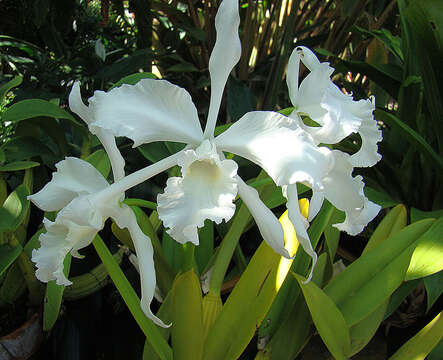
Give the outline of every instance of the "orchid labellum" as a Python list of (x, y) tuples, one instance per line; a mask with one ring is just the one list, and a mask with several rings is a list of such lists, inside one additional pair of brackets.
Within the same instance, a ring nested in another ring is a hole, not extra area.
[[(330, 79), (333, 70), (328, 63), (321, 63), (309, 49), (302, 47), (296, 48), (289, 62), (287, 79), (294, 112), (288, 117), (275, 112), (261, 111), (249, 112), (218, 136), (214, 138), (214, 131), (225, 85), (230, 73), (240, 58), (241, 48), (238, 32), (240, 20), (237, 0), (223, 0), (216, 17), (217, 40), (209, 61), (211, 84), (211, 96), (206, 128), (202, 130), (195, 105), (187, 91), (165, 80), (143, 79), (135, 85), (124, 85), (106, 92), (96, 91), (86, 107), (82, 102), (78, 85), (74, 85), (70, 98), (70, 106), (88, 125), (90, 130), (100, 138), (110, 156), (114, 171), (114, 183), (110, 185), (93, 169), (80, 160), (69, 158), (60, 163), (52, 181), (39, 193), (30, 197), (43, 210), (60, 210), (55, 223), (46, 222), (47, 234), (41, 236), (42, 247), (34, 253), (33, 260), (37, 263), (39, 279), (46, 281), (56, 278), (63, 284), (68, 284), (61, 273), (63, 259), (67, 252), (76, 255), (79, 248), (86, 246), (108, 217), (113, 217), (120, 226), (127, 227), (138, 240), (137, 256), (141, 264), (145, 258), (146, 268), (141, 267), (142, 286), (149, 295), (143, 310), (153, 319), (149, 306), (155, 286), (155, 278), (150, 241), (139, 230), (130, 211), (120, 203), (124, 191), (175, 165), (181, 167), (181, 177), (169, 177), (163, 193), (158, 195), (158, 214), (169, 234), (180, 243), (191, 242), (198, 245), (198, 230), (207, 218), (218, 223), (229, 220), (235, 213), (234, 200), (238, 194), (248, 207), (265, 241), (277, 252), (286, 257), (290, 257), (284, 246), (283, 230), (275, 215), (264, 205), (255, 189), (247, 185), (237, 174), (237, 163), (224, 157), (225, 152), (234, 153), (259, 165), (281, 187), (286, 198), (289, 217), (295, 228), (299, 242), (312, 259), (314, 268), (317, 257), (306, 230), (326, 199), (347, 215), (344, 222), (335, 226), (351, 234), (357, 234), (375, 217), (380, 208), (366, 198), (363, 191), (364, 185), (360, 176), (352, 177), (353, 166), (373, 166), (380, 158), (376, 148), (382, 136), (372, 115), (373, 103), (364, 100), (355, 101), (336, 87)], [(119, 152), (115, 145), (115, 137), (129, 137), (136, 146), (156, 141), (173, 141), (187, 144), (184, 150), (130, 175), (123, 176)], [(321, 144), (335, 144), (353, 133), (359, 133), (362, 139), (361, 149), (352, 156)], [(297, 183), (308, 185), (313, 191), (308, 221), (301, 215), (298, 202)], [(305, 64), (311, 73), (298, 85), (298, 81), (300, 61)], [(303, 122), (301, 115), (308, 116), (320, 126), (311, 128)], [(87, 186), (78, 181), (83, 176), (88, 176)]]

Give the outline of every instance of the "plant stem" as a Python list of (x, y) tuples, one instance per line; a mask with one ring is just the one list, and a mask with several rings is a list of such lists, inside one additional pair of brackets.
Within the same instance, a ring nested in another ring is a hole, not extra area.
[(194, 267), (194, 259), (195, 245), (192, 243), (187, 242), (189, 243), (184, 244), (183, 247), (183, 253), (184, 255), (182, 267), (182, 273), (184, 273), (190, 270)]

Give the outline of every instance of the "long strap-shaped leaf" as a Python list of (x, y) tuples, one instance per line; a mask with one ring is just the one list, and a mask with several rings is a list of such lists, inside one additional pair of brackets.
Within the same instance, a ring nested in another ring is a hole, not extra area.
[(441, 311), (437, 316), (416, 335), (403, 345), (389, 360), (399, 360), (406, 359), (423, 360), (440, 341), (443, 337), (443, 317)]
[(152, 321), (147, 318), (140, 307), (140, 300), (119, 266), (106, 246), (101, 238), (97, 235), (93, 240), (93, 244), (101, 260), (105, 266), (110, 276), (134, 318), (144, 333), (147, 339), (162, 360), (172, 360), (172, 350), (162, 336), (157, 328)]

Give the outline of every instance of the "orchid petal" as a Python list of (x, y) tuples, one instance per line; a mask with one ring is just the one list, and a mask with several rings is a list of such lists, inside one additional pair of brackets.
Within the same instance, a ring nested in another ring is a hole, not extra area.
[(233, 68), (239, 61), (241, 54), (241, 45), (238, 32), (240, 21), (238, 6), (238, 0), (224, 0), (220, 5), (215, 20), (215, 24), (217, 35), (216, 42), (209, 61), (209, 69), (211, 81), (211, 94), (208, 118), (204, 135), (206, 138), (213, 137), (215, 127), (223, 93), (228, 77)]
[(237, 186), (235, 178), (237, 170), (237, 164), (231, 160), (221, 160), (213, 144), (206, 139), (196, 150), (185, 150), (178, 162), (182, 172), (182, 177), (172, 177), (167, 180), (167, 185), (163, 194), (159, 194), (157, 200), (159, 217), (163, 222), (164, 226), (170, 230), (166, 231), (177, 241), (181, 243), (191, 242), (197, 245), (199, 242), (197, 228), (204, 227), (204, 219), (210, 219), (219, 224), (223, 219), (227, 221), (233, 216), (235, 209), (233, 202), (237, 193)]
[(363, 191), (364, 185), (361, 176), (352, 177), (353, 168), (350, 159), (350, 155), (337, 151), (333, 151), (334, 162), (334, 166), (323, 180), (324, 188), (324, 196), (338, 209), (345, 212), (346, 218), (343, 223), (333, 225), (342, 231), (345, 231), (351, 235), (355, 235), (361, 232), (366, 225), (376, 216), (381, 208), (380, 206), (369, 201), (365, 196)]
[(40, 235), (39, 239), (41, 243), (41, 247), (32, 251), (32, 261), (36, 263), (36, 277), (43, 282), (48, 282), (52, 280), (56, 280), (57, 285), (63, 285), (67, 286), (72, 284), (65, 276), (63, 272), (64, 267), (63, 263), (66, 256), (70, 251), (74, 257), (79, 257), (78, 250), (90, 244), (97, 232), (97, 230), (88, 226), (82, 226), (66, 219), (59, 219), (54, 222), (44, 219), (44, 222), (47, 232)]
[(166, 328), (170, 326), (163, 323), (164, 322), (152, 313), (150, 306), (154, 296), (156, 285), (156, 279), (154, 263), (154, 253), (150, 238), (143, 233), (137, 223), (136, 217), (133, 211), (128, 206), (124, 205), (120, 209), (119, 213), (114, 218), (117, 224), (121, 228), (127, 228), (131, 236), (137, 255), (137, 263), (140, 275), (141, 289), (141, 307), (146, 316), (150, 319), (157, 325)]
[(79, 82), (75, 82), (71, 90), (69, 97), (69, 105), (71, 110), (78, 115), (81, 119), (87, 123), (90, 131), (98, 137), (104, 148), (110, 160), (115, 182), (123, 178), (125, 174), (124, 170), (125, 162), (115, 142), (115, 138), (110, 131), (97, 127), (91, 124), (94, 122), (93, 113), (82, 101)]
[(43, 187), (40, 191), (27, 197), (32, 201), (40, 208), (45, 211), (55, 211), (64, 207), (77, 196), (82, 195), (95, 193), (105, 188), (109, 185), (105, 178), (100, 174), (98, 170), (89, 163), (80, 159), (72, 157), (68, 157), (64, 160), (56, 164), (57, 171), (53, 175), (52, 180)]
[(250, 160), (262, 167), (279, 186), (291, 184), (299, 182), (308, 184), (312, 187), (321, 187), (321, 179), (331, 166), (329, 157), (330, 149), (317, 147), (309, 134), (299, 127), (295, 120), (273, 112), (249, 112), (215, 139), (218, 149), (234, 153)]
[[(338, 143), (353, 133), (359, 133), (362, 140), (362, 145), (360, 149), (354, 156), (352, 162), (356, 167), (373, 166), (381, 157), (377, 152), (377, 144), (382, 138), (381, 133), (373, 117), (372, 113), (375, 108), (374, 104), (369, 100), (354, 101), (352, 95), (344, 94), (330, 79), (334, 69), (330, 67), (328, 63), (320, 63), (312, 51), (304, 47), (297, 47), (293, 52), (290, 58), (287, 79), (291, 100), (295, 108), (294, 112), (290, 116), (299, 121), (299, 125), (306, 131), (310, 133), (316, 143), (333, 144)], [(311, 72), (307, 75), (298, 88), (298, 69), (301, 60)], [(314, 121), (319, 124), (319, 128), (305, 125), (299, 118), (300, 114), (306, 114)]]
[(187, 143), (199, 143), (202, 139), (203, 135), (199, 121), (197, 111), (188, 92), (181, 88), (165, 80), (143, 79), (135, 85), (123, 85), (108, 92), (96, 91), (93, 97), (89, 99), (90, 107), (94, 120), (90, 125), (108, 130), (115, 136), (124, 136), (134, 140), (134, 147), (141, 144), (156, 141), (173, 141)]
[(369, 167), (374, 165), (381, 160), (381, 156), (378, 152), (378, 147), (377, 143), (382, 140), (382, 133), (378, 126), (376, 121), (368, 118), (363, 120), (359, 129), (359, 134), (361, 138), (362, 142), (361, 148), (357, 152), (351, 156), (351, 162), (353, 166), (358, 167)]
[(311, 280), (313, 273), (317, 260), (317, 255), (313, 248), (306, 229), (308, 228), (309, 224), (306, 219), (302, 215), (300, 210), (298, 197), (296, 183), (291, 185), (283, 186), (283, 194), (288, 200), (286, 206), (288, 210), (288, 216), (293, 225), (296, 232), (297, 238), (299, 242), (302, 246), (304, 250), (312, 259), (312, 264), (310, 273), (306, 281), (307, 283)]
[(256, 223), (263, 238), (266, 242), (274, 251), (287, 258), (292, 258), (285, 247), (283, 230), (278, 220), (271, 210), (267, 207), (264, 204), (260, 199), (257, 190), (245, 184), (241, 178), (237, 176), (239, 195), (250, 211)]

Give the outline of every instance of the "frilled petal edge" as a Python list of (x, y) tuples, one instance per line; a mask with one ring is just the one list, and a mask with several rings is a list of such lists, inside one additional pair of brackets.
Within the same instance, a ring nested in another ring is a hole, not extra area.
[(41, 209), (45, 211), (56, 211), (64, 207), (77, 196), (95, 193), (105, 188), (109, 185), (105, 178), (100, 174), (96, 168), (86, 161), (73, 157), (68, 157), (56, 164), (57, 171), (53, 175), (52, 180), (48, 183), (38, 192), (27, 197)]
[(206, 139), (196, 150), (191, 149), (184, 151), (178, 163), (182, 171), (182, 177), (172, 177), (167, 180), (167, 185), (163, 194), (159, 194), (157, 200), (159, 217), (163, 222), (169, 234), (179, 243), (191, 242), (197, 245), (199, 242), (197, 228), (204, 226), (205, 218), (219, 223), (223, 220), (227, 221), (233, 216), (235, 209), (233, 202), (237, 193), (237, 184), (235, 178), (237, 170), (237, 164), (231, 160), (222, 160), (217, 153), (214, 144)]
[(72, 284), (66, 277), (63, 272), (64, 266), (63, 262), (67, 254), (70, 253), (75, 257), (79, 257), (78, 250), (82, 247), (86, 246), (91, 243), (94, 237), (97, 233), (97, 229), (87, 226), (82, 226), (66, 219), (61, 220), (54, 222), (44, 219), (44, 224), (47, 232), (40, 235), (39, 239), (41, 243), (41, 247), (32, 251), (32, 261), (37, 265), (36, 276), (40, 281), (45, 282), (56, 280), (57, 285), (63, 285), (67, 286)]

